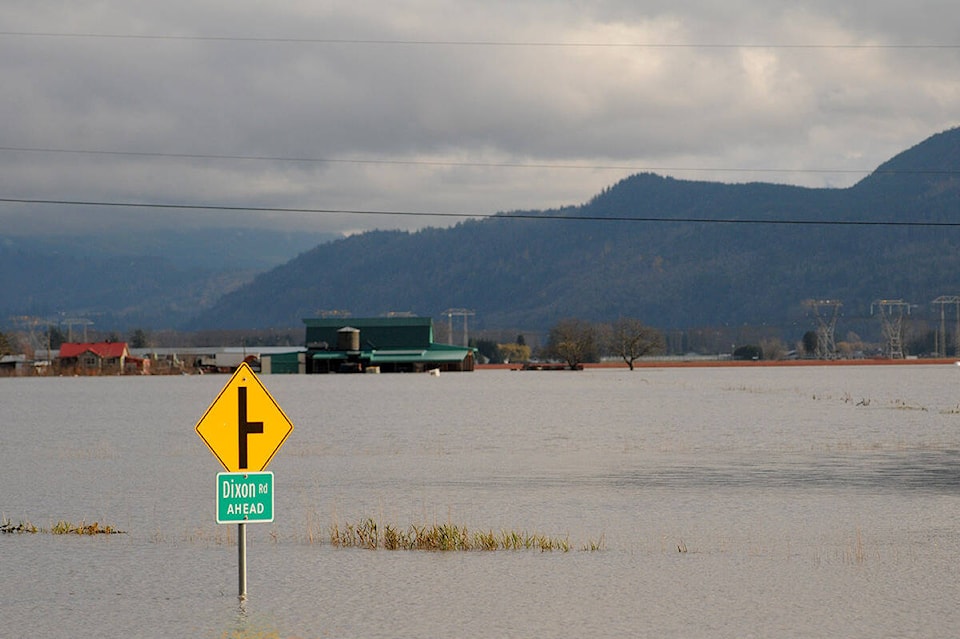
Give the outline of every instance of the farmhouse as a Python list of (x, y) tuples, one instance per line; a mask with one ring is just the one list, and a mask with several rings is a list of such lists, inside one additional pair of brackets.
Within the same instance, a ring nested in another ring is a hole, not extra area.
[(362, 372), (422, 372), (430, 370), (447, 371), (473, 371), (475, 362), (475, 349), (433, 342), (433, 323), (430, 318), (414, 317), (386, 317), (382, 318), (309, 318), (302, 320), (306, 326), (306, 373)]
[(144, 373), (149, 365), (149, 360), (133, 357), (129, 353), (126, 342), (99, 342), (97, 343), (62, 343), (59, 352), (58, 363), (61, 371), (72, 368), (76, 373), (97, 374), (105, 374)]

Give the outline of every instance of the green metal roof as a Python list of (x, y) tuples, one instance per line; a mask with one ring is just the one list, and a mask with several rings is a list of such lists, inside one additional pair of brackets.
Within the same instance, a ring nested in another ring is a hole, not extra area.
[(433, 328), (432, 319), (420, 317), (384, 318), (306, 318), (302, 320), (306, 326), (306, 345), (324, 342), (331, 348), (336, 348), (338, 331), (344, 328), (351, 327), (360, 331), (360, 350), (403, 349), (425, 349), (431, 347), (433, 340)]
[(320, 351), (311, 353), (311, 358), (315, 360), (329, 360), (346, 359), (346, 351)]
[(435, 349), (431, 348), (423, 351), (372, 351), (369, 355), (371, 364), (390, 362), (447, 362), (462, 361), (470, 353), (470, 349), (458, 349), (454, 351), (442, 349)]
[[(359, 352), (359, 359), (373, 364), (392, 363), (441, 362), (451, 362), (462, 361), (471, 353), (472, 349), (455, 347), (451, 348), (431, 348), (419, 350), (368, 350)], [(311, 358), (315, 360), (344, 360), (348, 357), (346, 351), (320, 351), (311, 353)]]

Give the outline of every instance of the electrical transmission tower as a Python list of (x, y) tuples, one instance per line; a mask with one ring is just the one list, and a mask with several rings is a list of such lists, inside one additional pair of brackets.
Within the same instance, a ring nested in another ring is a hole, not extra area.
[(76, 317), (74, 318), (66, 318), (58, 320), (60, 324), (65, 324), (68, 330), (67, 337), (67, 342), (73, 342), (73, 326), (78, 325), (82, 326), (83, 334), (83, 341), (85, 344), (88, 340), (88, 336), (87, 327), (93, 325), (93, 321), (87, 318)]
[(468, 322), (467, 317), (475, 315), (475, 312), (471, 310), (462, 308), (452, 308), (444, 311), (442, 314), (448, 317), (449, 337), (448, 338), (452, 344), (453, 340), (453, 317), (457, 316), (462, 318), (463, 334), (463, 346), (466, 347), (469, 345), (468, 334)]
[(910, 313), (910, 305), (902, 300), (877, 300), (871, 304), (871, 315), (875, 309), (879, 312), (882, 328), (882, 335), (884, 342), (884, 355), (891, 359), (904, 359), (903, 342), (903, 316)]
[(960, 296), (941, 296), (933, 300), (932, 304), (940, 306), (940, 323), (936, 348), (938, 356), (942, 357), (946, 357), (947, 347), (945, 316), (945, 308), (948, 304), (956, 306), (956, 324), (954, 332), (954, 337), (955, 355), (960, 357)]
[[(48, 353), (49, 359), (50, 345), (50, 328), (57, 325), (57, 322), (31, 316), (18, 316), (10, 318), (15, 324), (26, 331), (29, 345), (34, 352), (44, 350)], [(40, 327), (45, 327), (41, 331)]]
[(817, 322), (817, 338), (815, 356), (819, 359), (829, 359), (836, 356), (837, 350), (835, 336), (835, 329), (842, 302), (835, 300), (817, 300), (811, 299), (804, 302), (805, 306), (811, 309)]

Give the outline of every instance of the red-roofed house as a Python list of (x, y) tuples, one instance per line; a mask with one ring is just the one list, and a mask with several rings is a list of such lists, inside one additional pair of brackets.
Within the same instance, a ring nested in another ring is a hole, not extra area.
[(126, 342), (101, 342), (97, 343), (63, 343), (60, 348), (59, 361), (61, 369), (74, 367), (77, 372), (96, 373), (104, 373), (145, 372), (144, 368), (147, 361), (130, 356)]

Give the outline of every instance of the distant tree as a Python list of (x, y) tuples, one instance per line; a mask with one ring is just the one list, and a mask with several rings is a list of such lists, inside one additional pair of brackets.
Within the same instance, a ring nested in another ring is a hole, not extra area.
[(520, 345), (521, 346), (525, 346), (526, 344), (523, 334), (518, 334), (517, 338), (516, 339), (516, 344)]
[(491, 340), (480, 339), (476, 340), (470, 339), (470, 345), (478, 349), (479, 354), (483, 356), (485, 360), (491, 363), (501, 363), (502, 361), (497, 343)]
[(784, 342), (780, 338), (769, 337), (760, 340), (761, 358), (765, 360), (781, 360), (786, 358), (787, 354), (787, 348)]
[(514, 343), (498, 344), (497, 346), (500, 357), (500, 361), (504, 363), (515, 362), (525, 362), (529, 360), (531, 355), (531, 351), (530, 347), (524, 344)]
[(0, 357), (13, 353), (13, 340), (4, 333), (0, 332)]
[(632, 318), (621, 318), (605, 331), (605, 350), (608, 354), (619, 357), (627, 364), (630, 370), (634, 370), (634, 364), (637, 359), (647, 355), (663, 353), (665, 349), (665, 338), (662, 332), (654, 328), (644, 325), (640, 320)]
[(734, 349), (733, 354), (733, 360), (757, 360), (761, 359), (762, 353), (761, 348), (756, 345), (744, 345)]
[(544, 354), (549, 358), (563, 360), (572, 368), (576, 368), (584, 362), (599, 361), (599, 353), (596, 327), (585, 320), (575, 319), (562, 319), (550, 329), (547, 343), (544, 349)]
[(857, 333), (849, 331), (843, 340), (837, 343), (838, 350), (843, 357), (848, 358), (855, 358), (862, 357), (878, 349), (877, 345), (864, 342), (862, 338)]
[(817, 353), (818, 339), (818, 334), (814, 331), (806, 331), (802, 338), (802, 345), (805, 355), (809, 356), (813, 356)]
[(50, 350), (59, 349), (63, 343), (67, 341), (67, 337), (59, 327), (51, 325), (47, 329), (47, 338)]
[(149, 340), (147, 334), (142, 328), (137, 328), (131, 333), (129, 341), (131, 348), (147, 348)]
[(937, 353), (938, 343), (938, 337), (936, 329), (917, 328), (912, 330), (908, 330), (908, 334), (904, 336), (905, 345), (905, 350), (910, 353), (917, 354), (930, 354)]

